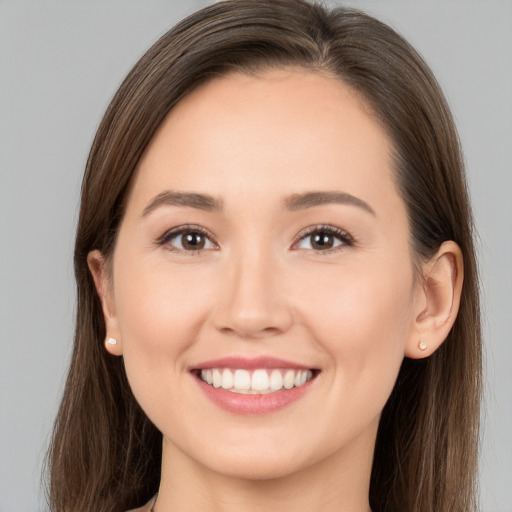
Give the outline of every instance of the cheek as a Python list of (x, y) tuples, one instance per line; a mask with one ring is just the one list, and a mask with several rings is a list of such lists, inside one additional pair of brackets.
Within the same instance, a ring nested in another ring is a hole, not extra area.
[(389, 343), (403, 347), (403, 336), (408, 327), (412, 309), (413, 293), (413, 276), (411, 270), (392, 268), (400, 266), (392, 263), (388, 265), (378, 262), (374, 265), (365, 260), (364, 265), (356, 264), (341, 266), (335, 269), (329, 268), (312, 274), (295, 294), (303, 299), (301, 306), (309, 320), (323, 333), (320, 337), (333, 340), (337, 340), (335, 346), (344, 346), (355, 349), (370, 346), (374, 348), (387, 346)]
[(372, 271), (372, 265), (366, 265), (362, 268), (355, 267), (340, 269), (336, 277), (333, 272), (326, 276), (318, 275), (296, 295), (304, 297), (301, 306), (309, 329), (329, 360), (331, 371), (324, 376), (331, 380), (332, 388), (338, 390), (345, 403), (350, 402), (357, 414), (362, 414), (361, 408), (368, 407), (368, 414), (376, 414), (380, 412), (393, 388), (404, 354), (412, 310), (413, 288), (412, 273), (398, 272), (391, 267), (380, 265), (375, 267), (379, 271)]
[(130, 260), (126, 258), (118, 265), (116, 279), (116, 307), (123, 343), (123, 353), (127, 370), (151, 373), (160, 365), (168, 370), (171, 366), (175, 372), (183, 371), (184, 364), (180, 356), (195, 340), (204, 322), (205, 309), (201, 304), (209, 299), (209, 289), (197, 289), (202, 277), (196, 272), (173, 271), (167, 262), (161, 263), (152, 261)]
[(184, 356), (196, 340), (204, 322), (206, 308), (203, 303), (209, 300), (209, 291), (204, 289), (198, 290), (198, 285), (203, 278), (200, 272), (173, 271), (168, 262), (123, 257), (115, 269), (115, 287), (116, 309), (123, 346), (123, 357), (128, 381), (136, 399), (149, 418), (157, 425), (173, 425), (172, 429), (181, 429), (179, 418), (187, 414), (185, 397), (187, 392), (183, 376), (187, 373), (187, 362)]

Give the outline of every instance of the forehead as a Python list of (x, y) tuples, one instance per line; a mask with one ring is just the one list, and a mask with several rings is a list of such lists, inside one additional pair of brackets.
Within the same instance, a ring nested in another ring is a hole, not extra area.
[(297, 192), (322, 189), (340, 189), (368, 200), (376, 199), (380, 192), (396, 192), (393, 182), (390, 140), (361, 97), (340, 80), (326, 74), (292, 69), (268, 71), (257, 76), (235, 73), (215, 79), (199, 87), (182, 100), (168, 115), (149, 144), (139, 163), (132, 190), (140, 198), (153, 196), (165, 189), (177, 189), (252, 200), (260, 194), (268, 198), (269, 190), (277, 196)]

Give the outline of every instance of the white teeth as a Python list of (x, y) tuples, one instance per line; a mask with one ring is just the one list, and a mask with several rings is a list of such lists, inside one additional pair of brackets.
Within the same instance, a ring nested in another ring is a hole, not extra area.
[(294, 387), (295, 376), (295, 372), (292, 370), (288, 370), (285, 375), (283, 381), (284, 386), (286, 389), (290, 389)]
[(266, 370), (258, 369), (253, 374), (251, 380), (251, 389), (257, 391), (264, 391), (269, 389), (270, 380)]
[(201, 379), (211, 385), (212, 385), (213, 379), (213, 377), (212, 370), (208, 369), (209, 370), (202, 370), (201, 373)]
[(220, 371), (217, 369), (213, 369), (212, 374), (213, 374), (213, 378), (212, 382), (214, 387), (217, 388), (221, 387), (222, 381), (222, 377)]
[(276, 370), (273, 370), (270, 376), (270, 389), (275, 390), (280, 390), (283, 386), (283, 378), (281, 373), (280, 370), (274, 369)]
[(228, 369), (224, 369), (222, 373), (222, 383), (221, 385), (223, 389), (230, 389), (233, 387), (234, 381), (233, 375), (231, 371)]
[(214, 368), (200, 371), (200, 379), (216, 388), (222, 388), (232, 392), (252, 394), (258, 394), (275, 392), (284, 388), (288, 390), (303, 385), (313, 377), (313, 372), (309, 370), (277, 369), (270, 370), (264, 369), (257, 369), (253, 371), (251, 376), (250, 370), (242, 369), (233, 370), (226, 368)]
[(234, 387), (238, 390), (251, 390), (251, 378), (250, 374), (247, 370), (239, 369), (234, 372)]

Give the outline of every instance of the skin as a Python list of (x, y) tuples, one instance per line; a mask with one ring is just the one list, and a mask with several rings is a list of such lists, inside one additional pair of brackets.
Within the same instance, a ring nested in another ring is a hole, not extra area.
[[(123, 355), (130, 385), (142, 408), (164, 435), (162, 480), (155, 511), (231, 510), (368, 511), (369, 476), (379, 419), (404, 357), (427, 357), (443, 342), (456, 316), (462, 283), (462, 255), (454, 242), (445, 242), (432, 261), (422, 263), (419, 275), (411, 254), (407, 212), (393, 179), (390, 140), (360, 97), (338, 79), (297, 69), (265, 72), (258, 76), (232, 74), (205, 84), (181, 101), (167, 117), (141, 158), (132, 186), (110, 266), (97, 250), (88, 259), (103, 305), (108, 336), (118, 338), (118, 345), (106, 347), (112, 354)], [(321, 370), (303, 398), (271, 414), (244, 416), (224, 411), (203, 395), (189, 369), (201, 361), (239, 355), (247, 357), (274, 356)], [(372, 211), (355, 204), (328, 203), (291, 211), (284, 206), (290, 196), (315, 191), (343, 192), (364, 201)], [(208, 194), (223, 204), (219, 211), (163, 204), (143, 214), (157, 195), (169, 191)], [(208, 241), (201, 251), (180, 250), (180, 236), (159, 244), (164, 233), (183, 224), (199, 226), (208, 232)], [(346, 232), (349, 239), (331, 238), (335, 246), (326, 252), (314, 248), (304, 229), (328, 224)], [(419, 340), (427, 342), (427, 351), (418, 349)]]

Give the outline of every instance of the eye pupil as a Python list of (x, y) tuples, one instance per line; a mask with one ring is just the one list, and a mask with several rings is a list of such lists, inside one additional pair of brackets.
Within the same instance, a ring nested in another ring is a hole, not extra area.
[(205, 237), (201, 233), (195, 232), (184, 234), (182, 240), (182, 245), (184, 249), (194, 250), (203, 249), (205, 245)]
[(322, 250), (329, 249), (333, 247), (334, 243), (334, 239), (333, 235), (322, 233), (316, 233), (311, 238), (311, 244), (312, 248)]

